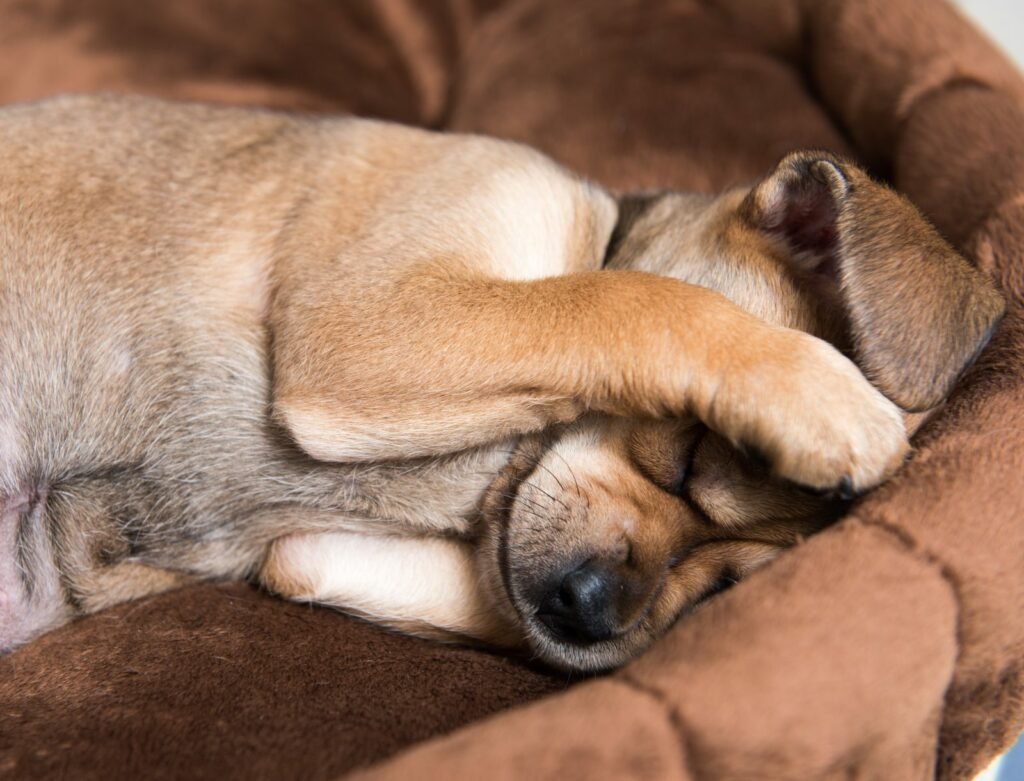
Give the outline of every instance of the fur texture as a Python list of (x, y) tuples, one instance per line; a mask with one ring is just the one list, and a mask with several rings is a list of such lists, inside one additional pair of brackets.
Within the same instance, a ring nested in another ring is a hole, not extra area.
[[(710, 199), (668, 194), (623, 218), (613, 197), (524, 147), (477, 137), (440, 135), (366, 120), (337, 120), (103, 97), (65, 99), (3, 112), (0, 139), (8, 156), (0, 171), (2, 352), (3, 518), (15, 561), (4, 563), (3, 647), (10, 647), (69, 617), (198, 578), (257, 577), (286, 596), (337, 604), (406, 630), (529, 645), (549, 663), (579, 670), (614, 666), (638, 653), (682, 614), (834, 516), (835, 502), (802, 495), (793, 483), (846, 498), (882, 482), (903, 462), (908, 446), (900, 411), (838, 350), (850, 346), (885, 394), (912, 407), (936, 402), (985, 341), (1003, 306), (986, 281), (941, 240), (909, 204), (840, 159), (812, 152), (789, 157), (759, 186)], [(943, 291), (894, 313), (882, 302), (922, 269), (950, 269)], [(357, 553), (380, 587), (356, 578), (346, 557)], [(393, 547), (349, 534), (397, 535)], [(421, 585), (421, 595), (391, 583), (398, 575)], [(755, 453), (769, 465), (761, 468), (736, 448)], [(950, 300), (971, 305), (951, 316)], [(906, 370), (924, 353), (924, 370)]]

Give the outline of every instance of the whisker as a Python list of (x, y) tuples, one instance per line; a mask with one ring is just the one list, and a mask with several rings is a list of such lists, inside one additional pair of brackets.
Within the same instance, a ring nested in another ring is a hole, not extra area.
[(574, 481), (577, 495), (582, 498), (582, 494), (578, 480), (572, 467), (562, 454), (558, 452), (556, 448), (553, 447), (549, 450), (554, 453), (565, 465)]
[(534, 483), (528, 483), (527, 486), (532, 489), (538, 491), (552, 500), (559, 503), (566, 511), (570, 510), (569, 506), (561, 499), (551, 494), (547, 491)]
[(504, 499), (511, 499), (524, 502), (526, 507), (531, 507), (538, 510), (545, 511), (549, 511), (553, 508), (545, 504), (543, 504), (532, 498), (526, 496), (519, 492), (504, 491), (497, 495)]
[(544, 469), (556, 482), (561, 490), (564, 492), (566, 491), (565, 487), (555, 473), (538, 459), (538, 460), (535, 466)]

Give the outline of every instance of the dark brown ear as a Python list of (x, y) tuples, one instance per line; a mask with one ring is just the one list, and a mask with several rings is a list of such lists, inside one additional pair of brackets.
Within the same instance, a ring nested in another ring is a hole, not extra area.
[(909, 201), (872, 179), (856, 165), (828, 153), (798, 152), (785, 157), (772, 173), (749, 193), (740, 208), (740, 215), (758, 229), (785, 242), (791, 262), (827, 289), (843, 309), (855, 359), (865, 373), (886, 396), (906, 410), (924, 410), (937, 404), (947, 396), (957, 378), (983, 348), (1004, 311), (1004, 301), (987, 278), (947, 244)]

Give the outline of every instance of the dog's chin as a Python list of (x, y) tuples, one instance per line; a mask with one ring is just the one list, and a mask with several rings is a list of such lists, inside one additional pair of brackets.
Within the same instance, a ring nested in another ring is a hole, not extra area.
[(599, 673), (619, 667), (642, 653), (654, 641), (654, 634), (637, 627), (620, 636), (601, 641), (584, 644), (571, 643), (556, 637), (536, 619), (531, 617), (523, 620), (528, 646), (537, 658), (550, 666), (567, 672), (580, 673)]

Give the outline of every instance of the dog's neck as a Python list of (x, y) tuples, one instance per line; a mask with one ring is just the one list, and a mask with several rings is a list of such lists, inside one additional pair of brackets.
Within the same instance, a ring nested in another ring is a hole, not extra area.
[(626, 238), (636, 224), (665, 193), (661, 191), (621, 194), (616, 197), (617, 209), (617, 220), (608, 242), (602, 262), (602, 268), (620, 266), (625, 262), (619, 257)]

